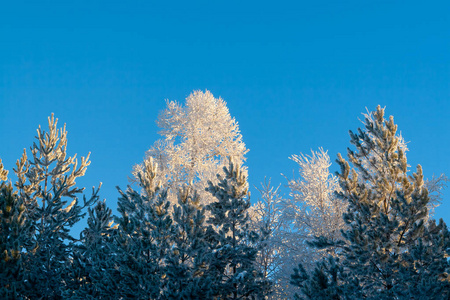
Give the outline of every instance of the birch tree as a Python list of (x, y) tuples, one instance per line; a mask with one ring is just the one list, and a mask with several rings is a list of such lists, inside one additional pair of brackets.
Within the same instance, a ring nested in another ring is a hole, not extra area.
[[(204, 91), (195, 91), (187, 97), (184, 105), (171, 101), (166, 102), (167, 106), (165, 110), (161, 112), (157, 120), (162, 138), (156, 141), (152, 147), (147, 151), (145, 160), (151, 159), (160, 166), (157, 178), (165, 188), (172, 188), (169, 192), (169, 198), (174, 205), (178, 202), (176, 192), (178, 187), (188, 184), (198, 191), (202, 204), (207, 204), (215, 199), (204, 190), (208, 187), (207, 180), (217, 183), (216, 174), (223, 174), (223, 166), (227, 164), (227, 157), (231, 157), (235, 161), (240, 164), (244, 161), (247, 150), (243, 141), (237, 121), (231, 117), (225, 101), (220, 98), (215, 98), (208, 90)], [(143, 170), (144, 163), (134, 167), (134, 175), (137, 180), (137, 174)]]
[[(296, 234), (305, 241), (312, 241), (316, 237), (322, 236), (332, 241), (338, 240), (341, 235), (341, 231), (345, 226), (342, 216), (346, 209), (346, 203), (341, 200), (336, 194), (340, 189), (337, 177), (331, 174), (329, 170), (331, 163), (328, 153), (319, 147), (319, 151), (312, 151), (311, 155), (293, 155), (289, 158), (298, 164), (299, 172), (299, 178), (287, 181), (291, 192), (289, 201), (283, 202), (283, 217), (294, 226)], [(307, 260), (314, 261), (321, 256), (328, 255), (315, 250), (307, 256)], [(334, 255), (334, 249), (328, 249), (329, 252)], [(307, 247), (306, 242), (301, 247)]]

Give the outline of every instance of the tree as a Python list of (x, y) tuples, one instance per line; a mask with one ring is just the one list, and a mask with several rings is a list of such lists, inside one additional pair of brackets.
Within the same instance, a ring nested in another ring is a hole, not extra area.
[[(24, 274), (24, 257), (23, 253), (25, 246), (31, 247), (29, 239), (32, 230), (31, 223), (25, 213), (25, 207), (22, 200), (14, 191), (11, 183), (0, 182), (0, 271), (0, 298), (5, 299), (19, 299), (24, 292), (23, 286)], [(6, 181), (7, 177), (8, 171), (4, 169), (0, 158), (0, 181)]]
[[(330, 159), (326, 151), (319, 147), (319, 151), (312, 151), (312, 155), (294, 155), (290, 158), (298, 164), (300, 178), (289, 180), (288, 185), (291, 191), (290, 195), (291, 199), (283, 202), (283, 217), (286, 223), (294, 225), (296, 236), (306, 242), (311, 242), (316, 237), (322, 236), (333, 242), (339, 240), (341, 236), (341, 230), (345, 229), (345, 224), (342, 218), (343, 214), (346, 210), (346, 203), (335, 194), (340, 191), (337, 178), (328, 172), (331, 165)], [(305, 255), (304, 259), (308, 261), (314, 261), (329, 254), (314, 249)], [(333, 255), (335, 254), (335, 249), (328, 247), (327, 252)], [(301, 247), (307, 247), (308, 243), (303, 243)]]
[(317, 236), (325, 236), (329, 239), (336, 240), (340, 238), (340, 231), (345, 226), (342, 215), (347, 205), (335, 196), (335, 191), (339, 190), (337, 178), (329, 173), (329, 168), (331, 164), (328, 154), (320, 147), (319, 151), (313, 151), (310, 156), (301, 154), (289, 157), (299, 165), (299, 178), (287, 180), (291, 192), (288, 199), (280, 196), (277, 189), (270, 188), (266, 183), (261, 191), (262, 199), (252, 207), (252, 219), (267, 229), (262, 231), (269, 233), (264, 242), (266, 246), (264, 252), (259, 255), (264, 258), (260, 265), (266, 265), (266, 269), (270, 270), (269, 278), (273, 279), (273, 299), (292, 298), (297, 290), (289, 283), (292, 271), (292, 266), (301, 263), (308, 269), (314, 268), (314, 262), (326, 256), (330, 253), (334, 254), (335, 249), (331, 248), (326, 251), (319, 251), (308, 244)]
[(296, 292), (296, 288), (290, 284), (292, 270), (292, 266), (301, 263), (309, 270), (314, 268), (314, 262), (330, 254), (334, 254), (337, 249), (318, 250), (307, 243), (314, 241), (316, 236), (324, 236), (333, 241), (340, 239), (340, 230), (345, 227), (342, 215), (347, 205), (334, 194), (339, 188), (337, 178), (329, 173), (329, 168), (331, 164), (327, 152), (320, 148), (318, 152), (313, 150), (311, 155), (294, 155), (289, 157), (299, 165), (299, 178), (288, 179), (288, 185), (291, 191), (288, 198), (281, 197), (278, 190), (270, 186), (270, 181), (263, 184), (260, 192), (262, 197), (249, 209), (254, 229), (262, 228), (261, 233), (263, 237), (259, 243), (264, 246), (257, 256), (258, 266), (262, 267), (263, 274), (273, 282), (271, 298), (275, 299), (286, 298), (292, 298)]
[(260, 199), (250, 207), (249, 212), (251, 223), (251, 229), (260, 234), (256, 244), (258, 250), (255, 265), (262, 274), (265, 279), (270, 280), (272, 284), (271, 288), (272, 290), (268, 298), (275, 299), (288, 298), (289, 294), (288, 290), (294, 289), (289, 285), (289, 276), (284, 277), (286, 268), (291, 269), (285, 265), (289, 252), (285, 251), (287, 247), (286, 242), (289, 235), (286, 224), (283, 224), (281, 203), (285, 200), (280, 196), (279, 187), (275, 188), (271, 185), (271, 181), (269, 180), (264, 182), (258, 190), (261, 195)]
[(209, 284), (208, 278), (204, 276), (207, 271), (208, 257), (208, 243), (206, 239), (205, 213), (205, 209), (200, 203), (200, 198), (197, 192), (187, 185), (178, 189), (178, 205), (175, 205), (173, 212), (173, 218), (175, 229), (175, 233), (173, 237), (173, 246), (166, 259), (166, 272), (168, 279), (168, 284), (163, 297), (166, 299), (210, 299), (213, 293)]
[(117, 230), (117, 225), (113, 226), (113, 222), (112, 211), (106, 205), (105, 201), (98, 201), (95, 207), (88, 209), (89, 217), (87, 221), (88, 227), (82, 231), (80, 243), (76, 245), (73, 250), (71, 267), (68, 273), (71, 278), (63, 298), (78, 299), (118, 299), (118, 284), (120, 277), (119, 270), (119, 266), (117, 262), (117, 246), (114, 240), (115, 234)]
[[(81, 162), (79, 166), (76, 157), (66, 157), (67, 139), (67, 133), (64, 126), (61, 130), (57, 129), (57, 121), (53, 115), (48, 118), (49, 132), (42, 131), (39, 125), (37, 140), (31, 148), (32, 159), (28, 159), (25, 149), (21, 158), (16, 163), (17, 167), (14, 171), (18, 179), (16, 183), (18, 203), (24, 206), (24, 214), (27, 221), (31, 222), (31, 230), (26, 230), (27, 236), (22, 237), (27, 240), (21, 253), (23, 265), (23, 292), (25, 297), (43, 299), (60, 298), (67, 281), (66, 275), (71, 259), (70, 255), (76, 240), (70, 233), (70, 228), (83, 217), (83, 208), (88, 207), (98, 199), (98, 189), (93, 191), (92, 195), (88, 200), (84, 196), (81, 204), (77, 196), (85, 189), (76, 187), (75, 180), (84, 175), (89, 162), (89, 156), (81, 158)], [(19, 205), (19, 216), (22, 209)]]
[(151, 159), (145, 161), (145, 169), (138, 175), (143, 193), (139, 193), (130, 187), (124, 192), (118, 188), (121, 195), (118, 202), (118, 209), (120, 216), (115, 218), (118, 225), (118, 231), (116, 237), (116, 242), (118, 246), (117, 260), (120, 276), (117, 289), (119, 298), (156, 299), (160, 298), (168, 283), (168, 278), (166, 274), (166, 260), (172, 250), (173, 238), (176, 233), (169, 210), (170, 204), (167, 198), (167, 190), (160, 188), (160, 184), (157, 179), (158, 165)]
[[(245, 160), (244, 156), (248, 151), (243, 143), (238, 124), (230, 115), (225, 101), (220, 98), (216, 98), (208, 91), (194, 91), (187, 99), (184, 106), (172, 101), (167, 101), (167, 107), (158, 117), (157, 124), (161, 129), (160, 133), (164, 138), (159, 140), (147, 151), (145, 160), (153, 159), (158, 165), (159, 171), (156, 177), (164, 188), (173, 188), (169, 192), (169, 198), (173, 205), (177, 203), (176, 190), (184, 184), (192, 185), (194, 189), (198, 191), (202, 204), (206, 205), (214, 200), (205, 190), (208, 180), (217, 183), (216, 174), (223, 174), (221, 166), (226, 165), (226, 157), (232, 157), (236, 162), (241, 163)], [(135, 178), (138, 182), (137, 174), (143, 170), (144, 164), (136, 165), (134, 171)]]
[(349, 205), (343, 219), (348, 227), (343, 233), (343, 239), (339, 242), (332, 242), (323, 237), (315, 241), (315, 246), (320, 247), (339, 247), (338, 258), (330, 256), (328, 260), (319, 263), (313, 273), (309, 273), (301, 266), (295, 270), (292, 283), (301, 288), (303, 296), (309, 299), (344, 299), (351, 298), (380, 299), (447, 299), (450, 295), (450, 284), (448, 277), (450, 266), (447, 259), (450, 249), (450, 235), (442, 219), (437, 225), (433, 219), (428, 221), (428, 206), (430, 199), (427, 189), (424, 185), (421, 165), (412, 176), (408, 175), (408, 166), (401, 137), (397, 133), (397, 127), (392, 116), (388, 120), (384, 119), (384, 110), (379, 105), (376, 111), (365, 117), (365, 130), (358, 129), (358, 133), (350, 132), (351, 142), (357, 150), (348, 149), (348, 158), (353, 167), (339, 155), (337, 160), (341, 168), (338, 174), (341, 190), (337, 195)]
[(212, 226), (208, 227), (210, 250), (210, 257), (207, 275), (210, 279), (212, 290), (217, 294), (213, 295), (220, 299), (245, 299), (262, 298), (269, 293), (270, 284), (255, 267), (255, 262), (258, 249), (254, 245), (258, 237), (255, 232), (249, 230), (250, 222), (248, 211), (250, 204), (248, 194), (247, 173), (230, 159), (229, 167), (224, 167), (225, 178), (218, 174), (219, 183), (215, 185), (210, 180), (208, 191), (218, 200), (208, 205), (211, 216), (208, 221)]

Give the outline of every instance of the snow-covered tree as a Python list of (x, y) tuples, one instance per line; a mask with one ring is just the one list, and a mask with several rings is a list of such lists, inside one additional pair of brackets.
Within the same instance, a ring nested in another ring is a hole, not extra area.
[(292, 298), (295, 292), (295, 288), (290, 283), (290, 276), (292, 272), (292, 266), (298, 264), (299, 260), (306, 256), (304, 241), (303, 237), (297, 233), (296, 229), (292, 226), (292, 220), (283, 216), (283, 206), (288, 200), (283, 198), (280, 194), (279, 186), (276, 188), (272, 186), (270, 180), (264, 182), (258, 190), (261, 195), (260, 199), (253, 205), (249, 208), (249, 214), (251, 219), (252, 229), (259, 233), (260, 237), (257, 242), (258, 252), (255, 264), (265, 277), (271, 281), (271, 292), (267, 299), (285, 299)]
[(7, 176), (9, 172), (8, 170), (4, 169), (4, 167), (2, 163), (2, 161), (0, 158), (0, 181), (5, 181), (7, 180)]
[[(222, 168), (227, 162), (227, 157), (231, 157), (240, 164), (245, 160), (245, 155), (248, 151), (243, 143), (238, 124), (235, 119), (231, 117), (225, 101), (220, 98), (216, 98), (208, 91), (194, 91), (186, 100), (185, 106), (173, 101), (167, 101), (167, 108), (160, 113), (157, 122), (163, 138), (155, 142), (151, 149), (147, 151), (145, 160), (153, 159), (159, 166), (157, 178), (165, 188), (171, 187), (169, 198), (173, 204), (177, 204), (177, 188), (189, 183), (199, 193), (202, 204), (207, 204), (214, 200), (211, 195), (205, 192), (208, 180), (217, 183), (216, 174), (223, 174)], [(138, 175), (144, 168), (144, 164), (135, 166), (134, 173), (136, 180)]]
[(256, 203), (249, 208), (249, 213), (251, 224), (251, 229), (259, 233), (260, 237), (257, 243), (258, 249), (259, 249), (255, 263), (262, 273), (264, 277), (275, 281), (273, 288), (276, 289), (276, 283), (275, 279), (280, 268), (281, 249), (283, 243), (281, 231), (282, 229), (282, 224), (280, 219), (281, 213), (280, 204), (282, 201), (279, 191), (279, 186), (275, 189), (271, 184), (270, 178), (269, 180), (264, 182), (257, 190), (260, 192), (261, 196)]
[(442, 175), (436, 176), (433, 175), (431, 179), (429, 179), (425, 180), (424, 185), (428, 190), (430, 199), (430, 201), (428, 205), (429, 215), (430, 217), (434, 215), (435, 208), (439, 206), (442, 202), (443, 193), (442, 192), (447, 186), (447, 184), (450, 180), (445, 174), (440, 174)]
[(316, 240), (315, 245), (319, 247), (339, 247), (336, 258), (332, 256), (318, 264), (314, 272), (310, 273), (301, 266), (293, 274), (293, 284), (300, 287), (304, 298), (311, 299), (446, 299), (450, 296), (450, 283), (448, 275), (450, 268), (447, 258), (450, 253), (450, 235), (442, 219), (437, 225), (434, 220), (428, 220), (428, 207), (430, 198), (424, 183), (421, 165), (414, 174), (408, 176), (408, 166), (403, 145), (392, 116), (388, 120), (384, 119), (384, 110), (379, 105), (377, 110), (365, 118), (365, 130), (359, 129), (357, 134), (350, 131), (351, 142), (357, 150), (348, 149), (348, 157), (352, 166), (339, 155), (338, 160), (341, 170), (338, 174), (341, 190), (337, 195), (348, 204), (348, 209), (344, 216), (344, 220), (348, 227), (343, 233), (343, 241), (333, 242), (324, 237)]
[(219, 183), (215, 184), (210, 181), (208, 190), (217, 200), (208, 205), (211, 216), (208, 221), (212, 226), (208, 227), (210, 253), (209, 266), (206, 274), (211, 282), (211, 287), (215, 297), (219, 299), (245, 299), (264, 298), (269, 292), (270, 283), (256, 267), (255, 262), (258, 250), (255, 244), (258, 238), (257, 234), (250, 230), (250, 222), (248, 211), (250, 204), (246, 171), (230, 159), (229, 167), (224, 167), (225, 176), (217, 175)]
[[(70, 233), (70, 228), (83, 217), (82, 208), (89, 206), (97, 200), (98, 189), (93, 191), (91, 198), (83, 197), (81, 204), (77, 196), (82, 193), (85, 188), (78, 188), (75, 183), (76, 179), (84, 175), (89, 162), (89, 156), (81, 158), (81, 164), (75, 157), (67, 157), (66, 151), (67, 145), (67, 133), (64, 126), (61, 130), (57, 130), (57, 121), (53, 115), (48, 118), (49, 132), (38, 129), (37, 143), (33, 143), (31, 150), (32, 158), (28, 159), (25, 149), (14, 170), (18, 179), (15, 185), (17, 189), (17, 196), (24, 209), (25, 218), (31, 223), (32, 229), (28, 236), (22, 252), (24, 296), (35, 299), (51, 299), (60, 297), (66, 281), (67, 268), (70, 264), (70, 254), (76, 240)], [(19, 211), (23, 210), (19, 206)]]
[[(340, 238), (340, 230), (344, 228), (344, 222), (341, 216), (345, 210), (346, 204), (336, 197), (335, 191), (339, 190), (337, 178), (329, 173), (329, 168), (331, 164), (328, 154), (322, 148), (317, 151), (312, 151), (312, 155), (294, 155), (290, 158), (299, 165), (299, 177), (287, 180), (290, 190), (290, 194), (288, 198), (281, 197), (278, 191), (265, 184), (261, 191), (262, 199), (251, 208), (251, 215), (254, 223), (266, 229), (262, 231), (269, 233), (264, 242), (266, 246), (264, 252), (259, 252), (259, 259), (263, 259), (260, 264), (270, 271), (267, 276), (273, 281), (272, 299), (292, 298), (297, 289), (290, 284), (292, 270), (292, 266), (301, 263), (309, 268), (313, 268), (315, 261), (327, 255), (327, 251), (320, 251), (311, 247), (308, 242), (314, 241), (314, 237), (323, 235), (332, 240)], [(333, 253), (335, 249), (327, 249)]]
[(24, 279), (24, 259), (22, 251), (24, 251), (26, 245), (30, 247), (32, 227), (30, 222), (25, 213), (25, 207), (22, 200), (13, 189), (12, 184), (3, 182), (7, 180), (8, 171), (4, 170), (3, 165), (0, 158), (0, 271), (0, 299), (16, 299), (20, 298), (24, 291), (22, 283)]
[(206, 238), (205, 213), (205, 209), (200, 203), (200, 198), (197, 192), (187, 185), (178, 189), (178, 205), (175, 205), (173, 212), (173, 218), (175, 229), (175, 233), (172, 238), (173, 242), (173, 246), (166, 260), (166, 275), (168, 279), (167, 286), (163, 292), (163, 299), (211, 299), (213, 292), (206, 275), (208, 259), (208, 244)]
[(88, 227), (82, 231), (81, 236), (80, 243), (75, 246), (73, 250), (71, 266), (68, 272), (71, 279), (64, 294), (64, 298), (77, 299), (118, 299), (118, 284), (120, 277), (117, 256), (117, 246), (114, 240), (114, 235), (118, 226), (113, 226), (113, 220), (112, 211), (106, 205), (105, 201), (98, 201), (95, 207), (88, 209), (89, 217), (87, 221)]
[(145, 161), (144, 170), (138, 174), (140, 183), (143, 193), (137, 192), (129, 186), (126, 193), (119, 189), (121, 196), (118, 202), (118, 209), (120, 216), (116, 218), (118, 229), (116, 240), (118, 251), (116, 255), (120, 275), (117, 285), (117, 293), (120, 298), (151, 299), (158, 299), (167, 285), (168, 278), (166, 274), (166, 259), (172, 250), (173, 238), (176, 233), (169, 210), (170, 203), (167, 199), (167, 190), (161, 189), (157, 177), (158, 165), (151, 159)]
[[(339, 239), (341, 235), (341, 230), (345, 228), (345, 224), (342, 218), (343, 213), (346, 211), (346, 203), (341, 200), (336, 194), (340, 190), (337, 177), (333, 176), (329, 170), (331, 163), (327, 152), (320, 148), (319, 151), (312, 151), (311, 155), (300, 154), (289, 157), (298, 164), (299, 170), (299, 178), (290, 180), (288, 182), (291, 198), (283, 202), (283, 214), (284, 222), (293, 225), (294, 231), (297, 236), (305, 242), (312, 241), (315, 237), (322, 236), (331, 241), (335, 241)], [(314, 261), (327, 254), (314, 249), (302, 259), (308, 261)], [(307, 247), (307, 243), (302, 243), (301, 248)], [(328, 249), (329, 253), (334, 254), (334, 249)]]

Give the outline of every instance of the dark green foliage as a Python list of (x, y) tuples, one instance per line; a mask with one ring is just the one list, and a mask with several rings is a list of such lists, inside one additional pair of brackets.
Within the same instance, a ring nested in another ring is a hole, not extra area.
[(167, 257), (166, 274), (168, 281), (167, 287), (164, 291), (164, 298), (171, 299), (208, 299), (212, 297), (211, 288), (207, 279), (204, 275), (207, 271), (208, 245), (206, 241), (206, 227), (204, 226), (205, 216), (205, 209), (201, 206), (199, 196), (190, 186), (184, 186), (178, 190), (178, 205), (174, 205), (173, 218), (175, 229), (175, 235), (172, 237), (173, 241), (173, 246)]
[(57, 121), (52, 116), (49, 120), (49, 133), (38, 129), (37, 142), (31, 147), (32, 159), (27, 158), (26, 150), (17, 162), (15, 172), (17, 179), (15, 186), (18, 190), (13, 194), (11, 186), (2, 186), (3, 223), (2, 233), (6, 238), (4, 246), (8, 248), (5, 253), (5, 257), (12, 258), (2, 271), (2, 275), (7, 274), (13, 275), (15, 283), (5, 285), (13, 288), (14, 298), (47, 299), (56, 299), (61, 298), (71, 279), (67, 276), (71, 263), (71, 255), (76, 239), (70, 235), (70, 228), (83, 217), (82, 208), (89, 206), (97, 200), (98, 190), (89, 198), (80, 203), (77, 197), (84, 190), (76, 187), (75, 180), (79, 177), (83, 176), (87, 167), (90, 163), (88, 158), (82, 158), (79, 167), (75, 157), (66, 157), (67, 135), (65, 128), (57, 130)]
[[(339, 258), (335, 259), (329, 256), (328, 260), (318, 261), (316, 268), (310, 275), (301, 264), (299, 268), (295, 268), (291, 283), (300, 287), (303, 295), (308, 299), (346, 299), (341, 286), (338, 281), (338, 276), (344, 273), (339, 263)], [(354, 294), (348, 299), (357, 299), (358, 295)], [(294, 295), (295, 299), (303, 299), (298, 295)]]
[[(20, 299), (23, 293), (24, 267), (23, 269), (24, 259), (24, 250), (26, 244), (30, 248), (31, 246), (29, 237), (32, 229), (30, 221), (26, 218), (25, 207), (21, 200), (13, 190), (11, 183), (6, 184), (2, 182), (0, 185), (0, 273), (0, 299)], [(0, 161), (0, 170), (2, 169), (1, 160)], [(6, 176), (3, 178), (6, 180)]]
[(117, 299), (117, 278), (119, 278), (118, 266), (116, 257), (117, 253), (117, 247), (114, 241), (114, 235), (117, 229), (112, 226), (113, 219), (111, 210), (106, 206), (105, 201), (98, 202), (96, 206), (88, 209), (89, 217), (87, 221), (88, 227), (81, 234), (81, 243), (76, 245), (73, 250), (71, 267), (69, 271), (71, 278), (70, 285), (64, 295), (65, 298), (80, 299)]
[(119, 267), (118, 290), (121, 297), (143, 299), (143, 298), (158, 299), (167, 285), (168, 278), (165, 273), (166, 258), (171, 251), (173, 242), (173, 237), (176, 233), (170, 213), (170, 203), (167, 198), (167, 191), (159, 188), (159, 184), (155, 182), (157, 167), (151, 160), (146, 162), (145, 170), (140, 174), (140, 185), (143, 189), (143, 194), (138, 193), (129, 187), (126, 193), (119, 190), (121, 196), (118, 209), (121, 215), (116, 220), (118, 224), (118, 232), (115, 239), (118, 246), (117, 261)]
[[(314, 299), (319, 294), (324, 299), (345, 299), (349, 294), (356, 298), (375, 299), (408, 299), (412, 296), (416, 299), (447, 299), (450, 295), (450, 288), (448, 274), (450, 267), (446, 258), (449, 254), (450, 246), (449, 233), (442, 219), (437, 226), (434, 221), (428, 221), (428, 206), (430, 198), (424, 184), (421, 166), (412, 176), (408, 176), (407, 163), (405, 153), (406, 148), (397, 134), (397, 128), (392, 119), (384, 120), (384, 110), (379, 107), (372, 115), (367, 115), (365, 122), (365, 131), (359, 129), (357, 134), (350, 132), (351, 142), (356, 147), (356, 151), (348, 149), (348, 156), (353, 168), (340, 155), (338, 160), (341, 170), (338, 175), (342, 191), (337, 194), (348, 203), (348, 210), (343, 219), (350, 228), (343, 233), (343, 240), (338, 251), (340, 259), (320, 263), (312, 275), (305, 274), (301, 269), (296, 271), (292, 283), (300, 287), (305, 298)], [(316, 240), (316, 246), (329, 247), (328, 240)]]
[(208, 230), (208, 238), (210, 250), (210, 258), (208, 272), (214, 296), (220, 299), (251, 299), (262, 298), (268, 294), (270, 284), (255, 267), (254, 263), (256, 259), (257, 249), (254, 245), (258, 237), (256, 233), (249, 230), (249, 221), (248, 210), (250, 203), (248, 196), (248, 186), (245, 171), (230, 161), (229, 167), (224, 167), (225, 179), (218, 175), (219, 183), (215, 186), (210, 181), (208, 190), (218, 199), (207, 207), (212, 215), (208, 221), (211, 225)]

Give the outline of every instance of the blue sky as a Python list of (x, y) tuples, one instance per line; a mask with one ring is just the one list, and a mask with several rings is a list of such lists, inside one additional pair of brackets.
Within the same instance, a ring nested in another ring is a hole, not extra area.
[[(244, 141), (250, 150), (247, 162), (251, 185), (259, 185), (266, 175), (275, 184), (287, 184), (282, 174), (291, 177), (297, 165), (287, 158), (293, 154), (307, 153), (320, 147), (327, 149), (334, 162), (338, 152), (345, 154), (349, 143), (348, 130), (355, 130), (362, 125), (358, 120), (366, 107), (373, 111), (378, 104), (385, 106), (387, 115), (393, 115), (409, 147), (408, 159), (413, 171), (420, 162), (426, 177), (443, 173), (450, 175), (450, 100), (450, 3), (446, 1), (179, 1), (41, 1), (37, 2), (11, 1), (1, 5), (0, 16), (0, 157), (10, 171), (25, 148), (31, 147), (39, 124), (46, 126), (48, 116), (52, 113), (68, 126), (69, 154), (86, 155), (90, 150), (92, 163), (79, 185), (89, 188), (103, 181), (101, 195), (114, 209), (118, 195), (115, 186), (126, 187), (132, 166), (141, 161), (146, 150), (159, 138), (155, 121), (166, 99), (183, 101), (193, 90), (209, 90), (226, 101), (232, 115), (239, 122)], [(450, 223), (450, 189), (444, 192), (444, 202), (435, 215)], [(253, 188), (253, 199), (258, 197)]]

